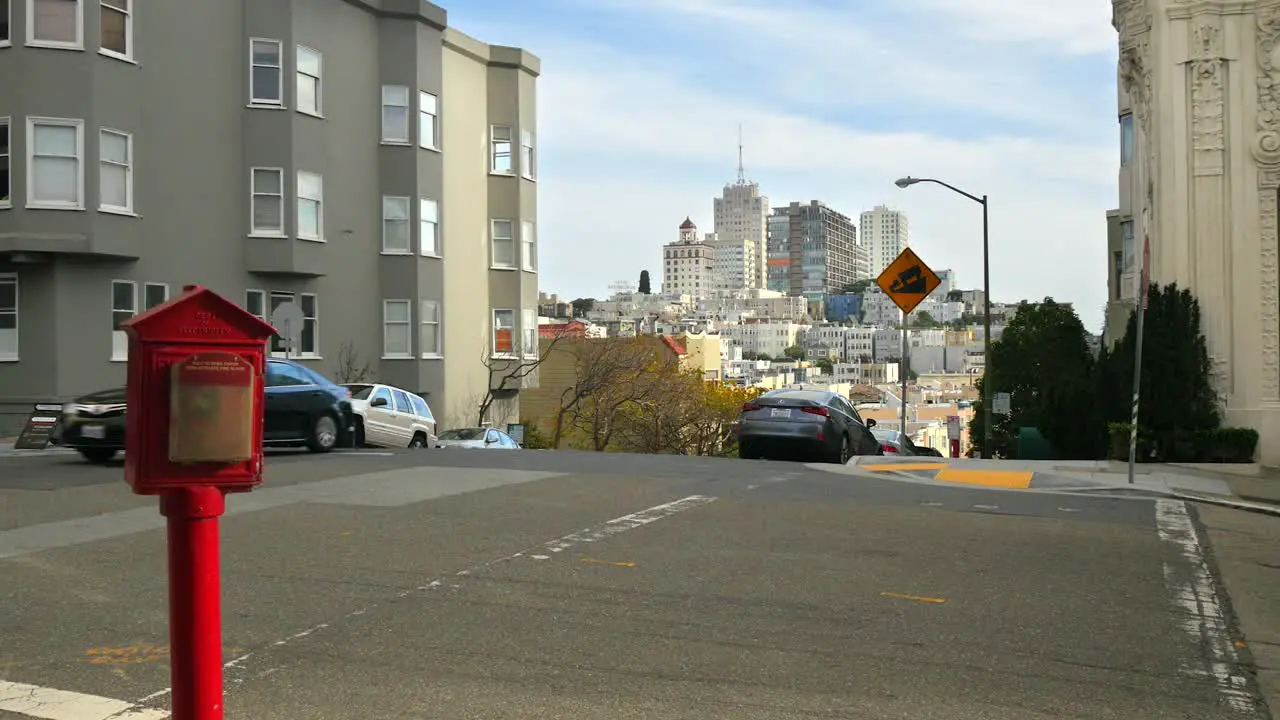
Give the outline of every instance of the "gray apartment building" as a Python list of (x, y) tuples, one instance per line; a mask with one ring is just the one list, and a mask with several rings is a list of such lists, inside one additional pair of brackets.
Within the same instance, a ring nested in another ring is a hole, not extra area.
[(820, 201), (814, 200), (807, 203), (793, 202), (786, 206), (775, 207), (768, 221), (768, 260), (767, 269), (768, 289), (806, 298), (812, 302), (824, 301), (827, 296), (841, 293), (850, 283), (862, 278), (858, 269), (865, 273), (870, 262), (868, 249), (858, 242), (856, 223), (847, 216), (830, 208)]
[[(32, 402), (62, 399), (123, 384), (128, 351), (120, 323), (192, 283), (207, 285), (265, 319), (282, 303), (295, 302), (305, 318), (300, 344), (289, 355), (338, 380), (340, 358), (368, 366), (378, 380), (423, 393), (444, 427), (475, 423), (478, 403), (496, 370), (515, 366), (537, 348), (537, 209), (536, 86), (540, 60), (519, 48), (486, 45), (449, 27), (445, 10), (422, 0), (191, 0), (137, 4), (122, 0), (10, 0), (0, 26), (0, 436)], [(518, 416), (518, 391), (505, 392), (489, 418), (499, 424)]]

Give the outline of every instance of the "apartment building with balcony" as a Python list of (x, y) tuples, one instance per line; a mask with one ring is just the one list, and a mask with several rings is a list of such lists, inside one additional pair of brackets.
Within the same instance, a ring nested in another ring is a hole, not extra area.
[[(474, 421), (476, 403), (492, 376), (537, 349), (536, 57), (518, 48), (486, 45), (448, 26), (446, 10), (421, 0), (195, 0), (135, 5), (121, 0), (26, 0), (11, 2), (0, 40), (0, 425), (32, 404), (124, 384), (127, 349), (120, 323), (192, 283), (208, 286), (265, 319), (283, 302), (297, 303), (305, 319), (300, 345), (290, 355), (337, 380), (340, 355), (357, 354), (379, 380), (423, 393), (445, 426)], [(518, 392), (504, 392), (493, 421), (517, 416)]]

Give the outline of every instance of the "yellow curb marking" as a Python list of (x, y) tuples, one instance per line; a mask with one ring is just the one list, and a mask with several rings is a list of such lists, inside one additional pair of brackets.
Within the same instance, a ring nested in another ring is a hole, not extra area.
[(590, 564), (605, 565), (619, 567), (636, 567), (636, 562), (628, 562), (608, 561), (589, 558), (581, 558), (579, 562)]
[(879, 594), (883, 597), (908, 600), (929, 603), (941, 604), (947, 602), (946, 599), (895, 593), (891, 592), (882, 592)]
[(858, 465), (859, 468), (871, 471), (895, 471), (918, 470), (942, 470), (947, 468), (949, 464), (943, 463), (897, 463), (893, 464)]
[(971, 470), (944, 469), (935, 475), (935, 480), (948, 482), (1013, 489), (1029, 489), (1034, 472), (1012, 471)]

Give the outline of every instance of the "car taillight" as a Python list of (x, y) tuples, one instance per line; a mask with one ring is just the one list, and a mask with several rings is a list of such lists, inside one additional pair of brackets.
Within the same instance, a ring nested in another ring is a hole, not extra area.
[(745, 403), (742, 408), (742, 412), (749, 412), (759, 410), (761, 409), (761, 406), (755, 404), (749, 403)]
[(882, 444), (881, 446), (882, 450), (886, 453), (892, 453), (896, 454), (899, 452), (895, 446), (887, 444)]
[(800, 409), (806, 413), (818, 415), (825, 417), (829, 417), (830, 414), (828, 409), (824, 407), (804, 407)]

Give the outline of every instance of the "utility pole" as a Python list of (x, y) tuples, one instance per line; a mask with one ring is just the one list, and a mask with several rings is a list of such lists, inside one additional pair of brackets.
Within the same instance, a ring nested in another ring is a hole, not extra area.
[(902, 312), (902, 341), (900, 369), (902, 393), (901, 400), (901, 431), (904, 438), (907, 434), (908, 413), (907, 404), (909, 365), (908, 319), (910, 313)]
[(1134, 484), (1139, 416), (1145, 313), (1148, 301), (1150, 251), (1149, 236), (1144, 229), (1144, 245), (1141, 263), (1140, 281), (1141, 285), (1138, 295), (1138, 301), (1135, 311), (1137, 313), (1133, 389), (1131, 413), (1131, 428), (1129, 445), (1128, 484)]

